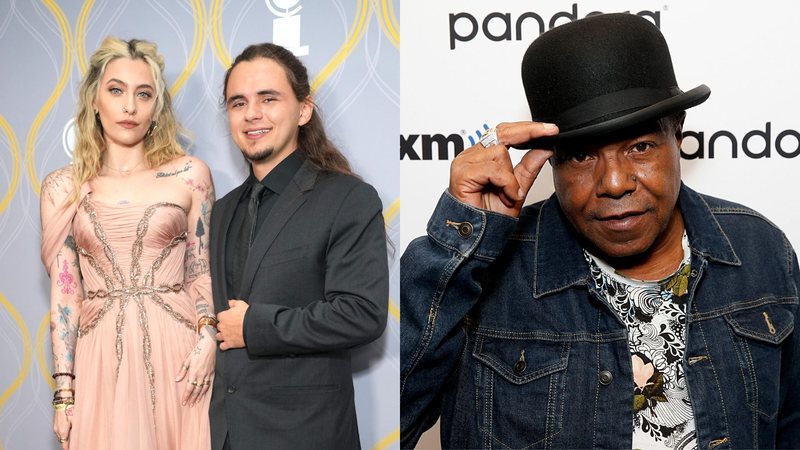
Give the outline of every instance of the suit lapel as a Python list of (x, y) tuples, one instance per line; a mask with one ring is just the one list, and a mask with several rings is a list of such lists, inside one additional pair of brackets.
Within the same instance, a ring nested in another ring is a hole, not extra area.
[(226, 252), (228, 232), (234, 213), (246, 186), (245, 182), (229, 194), (226, 198), (215, 205), (211, 227), (212, 233), (215, 237), (214, 242), (211, 243), (212, 259), (211, 269), (212, 283), (212, 289), (214, 294), (214, 298), (222, 302), (215, 305), (217, 312), (228, 309), (227, 300), (232, 298), (227, 290), (226, 271)]
[(240, 292), (240, 296), (245, 300), (249, 297), (258, 266), (281, 231), (289, 220), (306, 199), (305, 193), (313, 188), (318, 172), (312, 163), (306, 160), (295, 175), (284, 192), (279, 197), (269, 214), (266, 220), (257, 233), (245, 264)]

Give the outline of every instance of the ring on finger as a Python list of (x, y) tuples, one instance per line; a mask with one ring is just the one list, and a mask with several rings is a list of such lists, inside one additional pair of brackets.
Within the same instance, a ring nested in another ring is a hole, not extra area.
[(198, 386), (200, 383), (199, 384), (198, 380), (194, 380), (190, 381), (190, 384), (194, 386)]
[(479, 142), (483, 145), (484, 149), (492, 146), (497, 145), (498, 141), (497, 136), (497, 132), (495, 126), (483, 132), (485, 133), (480, 137)]

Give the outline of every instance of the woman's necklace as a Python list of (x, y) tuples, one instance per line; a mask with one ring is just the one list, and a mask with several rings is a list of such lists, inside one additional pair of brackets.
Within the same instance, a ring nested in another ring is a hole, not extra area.
[(129, 175), (138, 167), (144, 162), (144, 159), (141, 159), (136, 165), (129, 169), (119, 169), (112, 167), (109, 165), (104, 163), (103, 166), (111, 170), (115, 171), (123, 176), (127, 176)]

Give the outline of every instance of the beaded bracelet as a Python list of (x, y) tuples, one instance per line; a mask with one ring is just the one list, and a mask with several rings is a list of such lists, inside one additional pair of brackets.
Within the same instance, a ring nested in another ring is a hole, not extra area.
[[(54, 393), (54, 398), (56, 398), (56, 395), (62, 392), (70, 392), (74, 395), (75, 392), (74, 389), (68, 388), (64, 388), (60, 389), (57, 389)], [(62, 398), (64, 397), (60, 397), (58, 398)]]
[(73, 373), (65, 372), (60, 372), (52, 374), (52, 378), (54, 379), (60, 376), (67, 376), (71, 378), (71, 379), (75, 379), (75, 375)]

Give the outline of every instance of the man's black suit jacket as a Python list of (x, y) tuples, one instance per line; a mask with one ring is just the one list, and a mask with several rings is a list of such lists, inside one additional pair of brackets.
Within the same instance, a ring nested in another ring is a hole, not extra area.
[[(244, 322), (245, 348), (218, 352), (210, 411), (213, 450), (220, 450), (228, 433), (233, 450), (328, 448), (354, 449), (360, 446), (354, 405), (350, 349), (378, 338), (385, 328), (388, 303), (388, 269), (385, 232), (381, 202), (374, 188), (353, 176), (320, 171), (307, 159), (280, 196), (255, 238), (242, 275), (241, 299), (250, 303)], [(245, 188), (243, 184), (219, 200), (213, 209), (210, 230), (211, 267), (215, 310), (219, 312), (228, 309), (228, 302), (236, 293), (226, 292), (225, 269), (225, 242), (232, 216)]]

